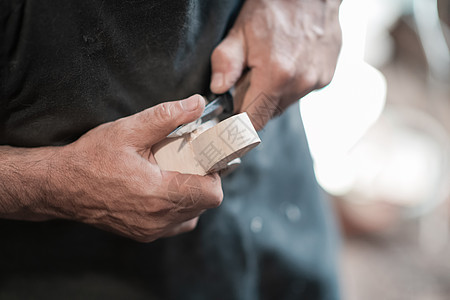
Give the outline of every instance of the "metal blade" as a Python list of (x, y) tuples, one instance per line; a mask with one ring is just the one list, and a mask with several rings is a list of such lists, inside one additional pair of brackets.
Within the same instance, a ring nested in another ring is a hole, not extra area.
[(204, 110), (200, 118), (192, 122), (177, 127), (174, 131), (170, 133), (167, 137), (178, 137), (193, 131), (197, 128), (202, 124), (216, 117), (226, 114), (231, 114), (233, 111), (233, 98), (230, 92), (228, 92), (219, 96), (211, 102), (206, 105)]

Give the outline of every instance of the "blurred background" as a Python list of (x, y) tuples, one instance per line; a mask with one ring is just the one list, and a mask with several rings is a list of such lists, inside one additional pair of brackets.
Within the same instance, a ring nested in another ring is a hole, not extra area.
[(343, 30), (343, 46), (335, 76), (331, 84), (322, 90), (311, 94), (301, 101), (301, 109), (319, 183), (332, 200), (343, 235), (341, 271), (344, 300), (396, 299), (450, 299), (450, 27), (450, 0), (344, 0), (341, 9), (341, 22)]

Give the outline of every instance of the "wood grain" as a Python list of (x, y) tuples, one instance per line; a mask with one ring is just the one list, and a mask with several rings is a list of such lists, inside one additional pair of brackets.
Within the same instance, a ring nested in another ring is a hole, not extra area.
[(226, 169), (231, 161), (241, 157), (260, 143), (259, 137), (246, 113), (245, 112), (226, 119), (217, 124), (210, 122), (204, 124), (195, 131), (176, 138), (168, 138), (155, 145), (152, 150), (156, 161), (162, 170), (175, 171), (182, 173), (189, 174), (205, 175), (209, 173), (216, 172)]

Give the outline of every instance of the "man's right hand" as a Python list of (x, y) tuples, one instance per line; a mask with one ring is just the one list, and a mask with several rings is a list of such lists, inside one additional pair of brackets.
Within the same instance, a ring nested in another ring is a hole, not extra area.
[[(162, 171), (153, 158), (151, 147), (164, 138), (179, 125), (193, 121), (200, 116), (204, 108), (204, 101), (201, 96), (196, 95), (184, 100), (164, 103), (131, 116), (98, 126), (90, 131), (73, 143), (66, 146), (30, 149), (24, 150), (19, 157), (26, 158), (32, 167), (29, 171), (43, 178), (37, 192), (20, 192), (27, 187), (13, 182), (15, 192), (0, 190), (0, 195), (14, 195), (22, 197), (35, 193), (32, 201), (17, 201), (12, 203), (26, 203), (25, 207), (12, 209), (10, 215), (7, 208), (11, 203), (0, 197), (0, 216), (13, 218), (37, 220), (55, 218), (63, 218), (83, 222), (140, 241), (145, 242), (191, 230), (195, 227), (198, 216), (205, 210), (219, 206), (223, 197), (220, 178), (217, 174), (203, 176), (182, 174), (175, 172)], [(0, 161), (12, 163), (20, 161), (8, 155), (8, 151), (21, 152), (20, 148), (7, 147), (0, 152)], [(8, 189), (6, 182), (0, 182), (3, 189)], [(26, 216), (21, 217), (21, 212), (26, 212)], [(4, 180), (6, 176), (1, 176), (0, 181)], [(36, 156), (40, 150), (41, 156)], [(30, 173), (24, 173), (26, 178)], [(7, 166), (2, 171), (8, 170)]]

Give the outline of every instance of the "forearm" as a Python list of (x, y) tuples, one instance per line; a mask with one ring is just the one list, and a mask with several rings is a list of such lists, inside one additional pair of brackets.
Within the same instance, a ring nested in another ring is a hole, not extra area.
[(52, 172), (54, 176), (58, 171), (51, 167), (52, 161), (57, 154), (57, 148), (53, 147), (33, 148), (19, 148), (7, 146), (0, 146), (0, 217), (5, 218), (27, 220), (38, 220), (47, 219), (46, 213), (49, 194), (49, 177)]
[[(57, 218), (83, 222), (139, 241), (146, 242), (192, 230), (200, 214), (207, 209), (217, 207), (221, 203), (223, 196), (220, 179), (217, 174), (201, 176), (162, 171), (149, 154), (153, 145), (160, 141), (181, 124), (189, 123), (199, 118), (204, 108), (204, 101), (202, 97), (195, 95), (183, 100), (167, 102), (148, 109), (134, 115), (101, 125), (91, 130), (72, 143), (62, 147), (18, 148), (0, 145), (0, 218), (4, 218), (37, 221)], [(169, 194), (167, 188), (171, 182), (185, 182), (189, 179), (198, 182), (198, 189), (190, 189), (190, 185), (181, 185), (176, 193)]]

